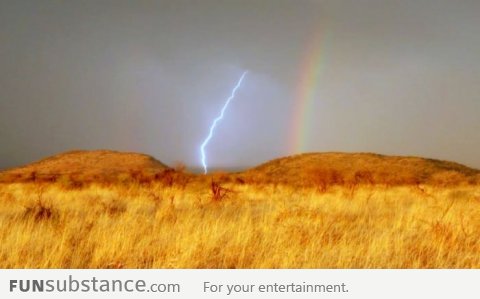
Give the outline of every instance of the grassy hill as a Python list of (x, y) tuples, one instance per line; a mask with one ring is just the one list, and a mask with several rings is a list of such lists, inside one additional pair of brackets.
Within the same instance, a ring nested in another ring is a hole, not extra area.
[(12, 169), (0, 173), (0, 182), (61, 182), (70, 185), (81, 185), (92, 182), (98, 183), (139, 182), (147, 183), (157, 181), (164, 181), (171, 185), (175, 180), (202, 183), (208, 182), (212, 179), (220, 183), (226, 182), (254, 184), (281, 184), (293, 187), (312, 187), (324, 189), (332, 185), (342, 185), (349, 186), (363, 184), (380, 184), (393, 186), (426, 184), (437, 185), (480, 184), (480, 171), (452, 162), (414, 157), (387, 156), (368, 153), (310, 153), (276, 159), (246, 171), (233, 173), (215, 173), (207, 176), (182, 173), (170, 168), (149, 155), (102, 150), (96, 151), (75, 151), (59, 154), (22, 167)]
[(120, 180), (125, 180), (134, 177), (143, 177), (149, 174), (152, 179), (158, 174), (168, 170), (168, 167), (150, 156), (142, 154), (121, 152), (105, 150), (95, 150), (93, 151), (72, 151), (56, 155), (25, 166), (12, 169), (0, 173), (0, 182), (4, 182), (21, 181), (25, 182), (32, 181), (49, 181), (68, 180), (85, 183), (86, 182), (110, 182)]
[(282, 158), (271, 161), (244, 172), (241, 176), (248, 181), (269, 182), (306, 186), (311, 185), (325, 185), (334, 184), (338, 185), (365, 184), (407, 185), (412, 184), (447, 184), (476, 183), (480, 182), (480, 171), (452, 162), (414, 157), (387, 156), (368, 153), (309, 153)]

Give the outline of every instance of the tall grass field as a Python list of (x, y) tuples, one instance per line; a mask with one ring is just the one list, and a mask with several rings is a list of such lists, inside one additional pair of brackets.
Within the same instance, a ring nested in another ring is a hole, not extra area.
[[(365, 174), (356, 183), (348, 178), (345, 171), (327, 175), (325, 170), (320, 172), (321, 178), (329, 177), (328, 183), (323, 184), (309, 172), (309, 180), (298, 175), (281, 183), (275, 183), (275, 175), (271, 172), (263, 176), (253, 171), (235, 174), (196, 175), (167, 170), (160, 176), (148, 172), (140, 178), (130, 174), (116, 175), (117, 180), (85, 183), (72, 179), (75, 175), (61, 176), (51, 179), (20, 180), (0, 183), (0, 268), (284, 268), (480, 268), (480, 185), (471, 181), (452, 184), (438, 183), (390, 184), (378, 181), (375, 173)], [(289, 170), (276, 175), (290, 175)], [(266, 165), (260, 168), (264, 174)], [(451, 179), (452, 173), (444, 174)]]

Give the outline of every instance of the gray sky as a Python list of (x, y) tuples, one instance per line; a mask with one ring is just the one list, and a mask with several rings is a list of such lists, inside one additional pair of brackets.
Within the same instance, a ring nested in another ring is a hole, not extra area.
[(322, 69), (314, 99), (306, 151), (341, 151), (423, 156), (452, 160), (480, 169), (480, 0), (365, 0), (285, 1), (281, 0), (123, 1), (0, 1), (0, 169), (30, 162), (52, 154), (74, 149), (111, 149), (147, 153), (170, 165), (180, 160), (191, 167), (199, 166), (199, 146), (206, 135), (210, 124), (243, 71), (250, 71), (207, 149), (210, 165), (214, 167), (252, 166), (270, 159), (291, 154), (291, 130), (305, 53), (316, 31), (328, 32)]

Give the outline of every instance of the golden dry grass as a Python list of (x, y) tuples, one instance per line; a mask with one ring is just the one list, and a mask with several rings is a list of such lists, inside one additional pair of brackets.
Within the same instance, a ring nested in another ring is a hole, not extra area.
[(61, 183), (18, 183), (0, 184), (0, 267), (5, 268), (480, 268), (480, 187), (476, 185), (437, 186), (429, 185), (392, 186), (376, 184), (361, 184), (354, 188), (334, 185), (324, 189), (294, 187), (276, 184), (250, 184), (241, 179), (233, 179), (225, 174), (222, 183), (211, 185), (210, 180), (222, 181), (220, 177), (197, 177), (187, 184), (141, 183), (92, 184), (76, 188), (67, 188)]
[(170, 168), (146, 155), (108, 151), (75, 151), (55, 156), (23, 167), (0, 173), (0, 267), (5, 268), (480, 268), (480, 172), (456, 163), (411, 157), (391, 157), (372, 154), (345, 154), (341, 153), (309, 154), (278, 159), (241, 173), (219, 173), (207, 176), (187, 174)]

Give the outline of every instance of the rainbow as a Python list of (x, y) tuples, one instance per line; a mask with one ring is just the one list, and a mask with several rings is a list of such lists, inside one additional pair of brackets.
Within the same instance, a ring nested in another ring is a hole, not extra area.
[(325, 67), (326, 61), (326, 46), (328, 38), (328, 32), (325, 30), (317, 30), (308, 41), (305, 52), (301, 60), (299, 79), (295, 94), (295, 102), (290, 136), (289, 149), (289, 154), (296, 154), (304, 152), (307, 147), (307, 141), (310, 134), (310, 130), (314, 115), (315, 100), (318, 100), (318, 92), (321, 76)]

